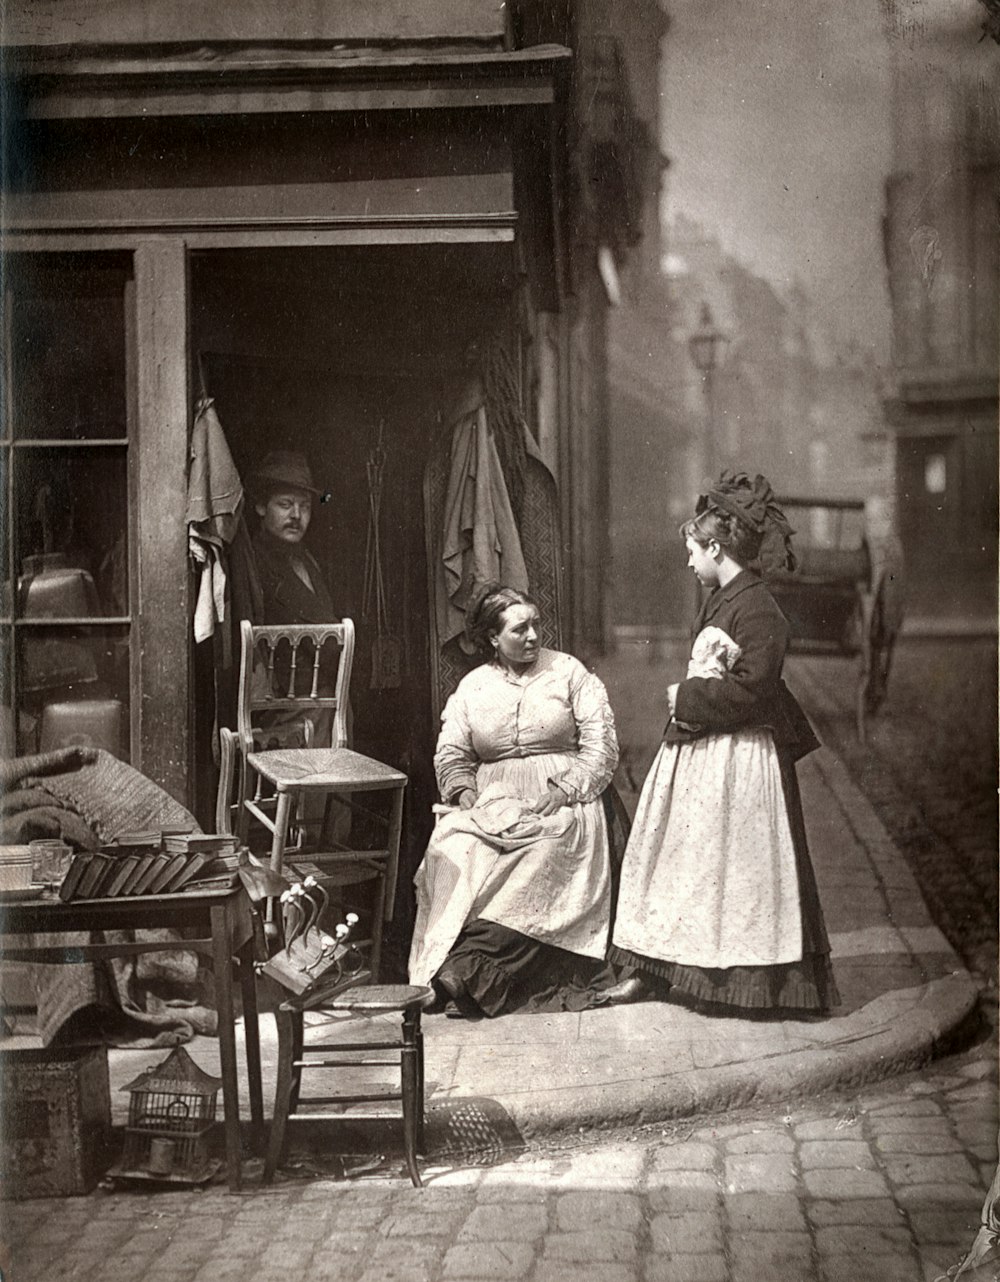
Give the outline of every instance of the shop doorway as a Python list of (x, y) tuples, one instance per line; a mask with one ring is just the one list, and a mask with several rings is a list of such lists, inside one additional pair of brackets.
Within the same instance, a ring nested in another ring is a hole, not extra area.
[[(397, 910), (386, 962), (400, 964), (409, 935), (411, 878), (429, 835), (435, 790), (432, 762), (436, 728), (431, 696), (430, 631), (422, 479), (429, 452), (446, 428), (447, 413), (467, 375), (469, 352), (508, 318), (512, 293), (508, 246), (407, 246), (207, 251), (192, 254), (190, 268), (192, 386), (212, 399), (245, 487), (265, 455), (275, 449), (302, 451), (327, 501), (315, 504), (307, 542), (325, 575), (337, 613), (354, 619), (358, 640), (352, 688), (355, 748), (405, 770), (409, 776)], [(393, 689), (372, 682), (372, 654), (378, 628), (373, 612), (363, 610), (369, 506), (368, 457), (381, 439), (384, 450), (381, 543), (387, 607), (386, 626), (399, 645), (400, 681)], [(194, 647), (194, 792), (198, 819), (212, 825), (216, 775), (213, 754), (218, 654), (211, 641)], [(258, 522), (250, 500), (247, 507), (251, 536)]]

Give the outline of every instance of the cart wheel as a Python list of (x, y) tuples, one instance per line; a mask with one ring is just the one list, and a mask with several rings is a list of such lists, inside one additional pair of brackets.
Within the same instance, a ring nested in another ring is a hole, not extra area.
[(853, 616), (858, 622), (858, 649), (861, 659), (855, 693), (855, 720), (858, 739), (861, 744), (865, 744), (867, 740), (866, 718), (871, 708), (871, 692), (875, 658), (872, 642), (872, 629), (874, 610), (874, 601), (869, 593), (861, 593), (858, 598), (856, 609)]
[(870, 663), (870, 672), (866, 693), (866, 712), (871, 715), (877, 713), (884, 703), (888, 693), (888, 681), (893, 656), (895, 636), (880, 641), (878, 645), (872, 647)]
[(856, 731), (859, 742), (863, 745), (867, 742), (867, 736), (866, 719), (868, 711), (868, 684), (869, 674), (863, 665), (856, 688), (855, 705), (855, 717)]
[(868, 616), (865, 601), (865, 597), (859, 594), (854, 607), (846, 621), (840, 639), (840, 648), (842, 653), (849, 656), (856, 655), (863, 652), (867, 640)]

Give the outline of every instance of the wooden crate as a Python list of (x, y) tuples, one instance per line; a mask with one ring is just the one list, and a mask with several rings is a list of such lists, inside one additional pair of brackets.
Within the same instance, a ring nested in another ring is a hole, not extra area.
[(111, 1114), (107, 1051), (103, 1046), (53, 1050), (27, 1049), (0, 1051), (0, 1078), (3, 1082), (0, 1155), (4, 1196), (17, 1199), (80, 1195), (92, 1191), (110, 1163)]

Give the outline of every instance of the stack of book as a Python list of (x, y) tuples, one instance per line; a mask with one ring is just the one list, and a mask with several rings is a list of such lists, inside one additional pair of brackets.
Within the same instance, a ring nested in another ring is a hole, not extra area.
[(59, 896), (64, 901), (156, 894), (230, 889), (237, 884), (239, 846), (235, 837), (225, 834), (200, 834), (155, 831), (122, 834), (118, 841), (93, 852), (78, 852), (59, 888)]

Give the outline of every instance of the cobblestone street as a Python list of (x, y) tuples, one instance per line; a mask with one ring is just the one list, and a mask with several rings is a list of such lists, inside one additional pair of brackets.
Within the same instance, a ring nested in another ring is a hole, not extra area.
[(297, 1277), (309, 1282), (708, 1282), (931, 1282), (959, 1259), (972, 1242), (996, 1157), (996, 1077), (990, 1038), (978, 1047), (939, 1063), (933, 1072), (815, 1101), (786, 1115), (748, 1114), (602, 1136), (580, 1135), (559, 1146), (545, 1145), (491, 1166), (426, 1166), (426, 1189), (415, 1189), (397, 1172), (349, 1181), (291, 1180), (233, 1197), (218, 1186), (204, 1192), (107, 1192), (81, 1198), (6, 1204), (6, 1235), (14, 1251), (8, 1282), (224, 1282), (251, 1277), (260, 1282)]

